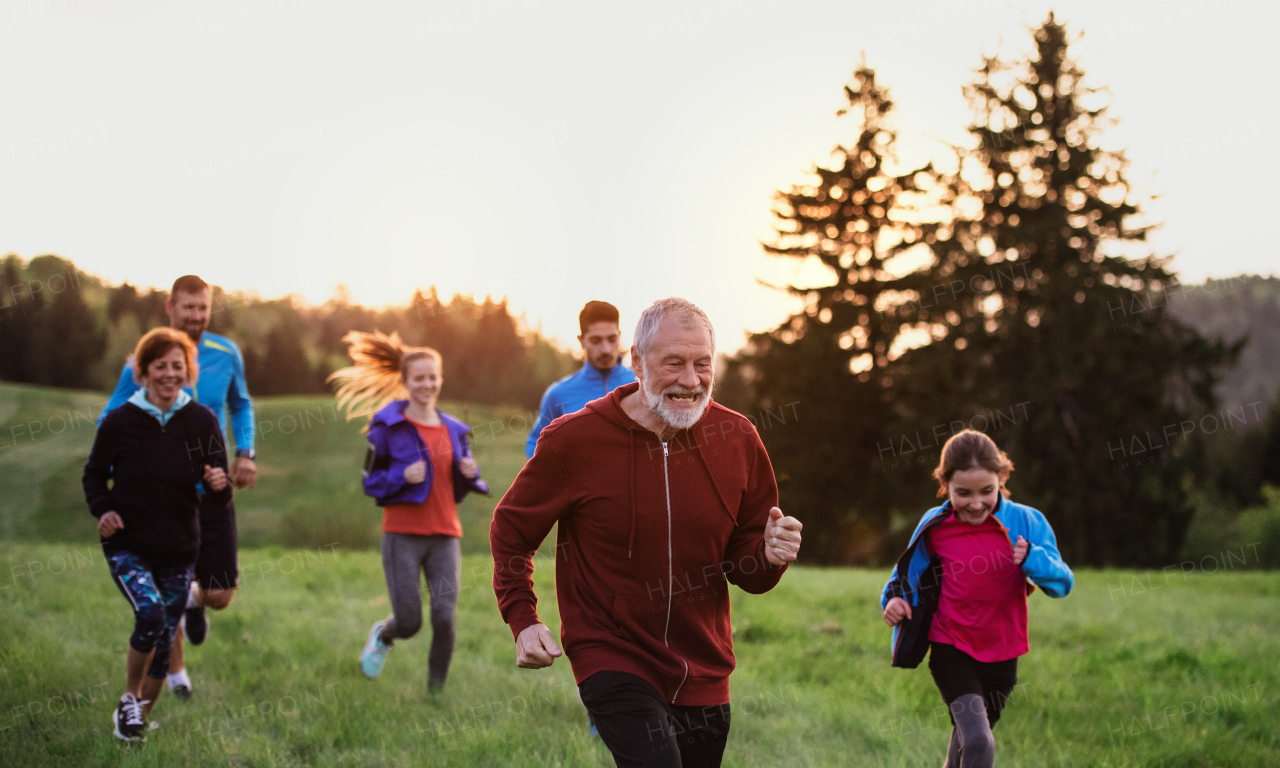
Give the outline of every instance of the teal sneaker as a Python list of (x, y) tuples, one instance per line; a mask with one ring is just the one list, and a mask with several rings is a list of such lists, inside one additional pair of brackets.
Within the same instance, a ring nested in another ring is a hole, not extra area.
[(392, 649), (392, 645), (383, 642), (380, 638), (380, 634), (386, 622), (378, 621), (372, 626), (368, 639), (360, 657), (362, 672), (368, 679), (376, 679), (381, 673), (387, 653)]

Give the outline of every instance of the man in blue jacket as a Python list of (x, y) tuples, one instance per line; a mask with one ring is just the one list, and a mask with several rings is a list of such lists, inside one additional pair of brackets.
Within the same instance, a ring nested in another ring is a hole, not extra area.
[[(210, 286), (197, 275), (186, 275), (175, 280), (164, 306), (172, 327), (186, 333), (197, 346), (198, 378), (195, 387), (186, 390), (196, 401), (212, 410), (222, 428), (225, 443), (226, 415), (229, 411), (236, 453), (229, 475), (236, 488), (252, 488), (256, 481), (253, 408), (246, 384), (243, 357), (234, 341), (206, 330), (211, 318), (212, 298)], [(206, 606), (219, 611), (229, 605), (238, 586), (238, 557), (234, 505), (218, 505), (202, 494), (199, 509), (201, 541), (199, 556), (195, 568), (195, 581), (183, 623), (175, 635), (169, 671), (169, 689), (181, 698), (187, 698), (191, 691), (191, 682), (186, 672), (183, 645), (184, 634), (194, 644), (202, 644), (207, 632)], [(141, 386), (135, 382), (131, 362), (126, 362), (117, 386), (98, 420), (99, 425), (108, 412), (124, 404)]]
[(587, 403), (605, 396), (619, 386), (635, 381), (633, 372), (621, 363), (620, 348), (620, 316), (617, 308), (606, 302), (592, 300), (585, 305), (579, 315), (580, 334), (577, 338), (584, 351), (584, 364), (581, 370), (551, 385), (542, 398), (539, 416), (526, 442), (526, 457), (532, 457), (541, 431), (555, 419), (563, 415), (581, 410)]

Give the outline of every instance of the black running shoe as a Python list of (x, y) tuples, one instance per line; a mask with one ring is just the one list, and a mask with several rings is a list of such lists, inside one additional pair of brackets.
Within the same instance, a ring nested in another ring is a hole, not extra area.
[(192, 693), (191, 688), (186, 685), (178, 685), (171, 688), (171, 692), (179, 699), (185, 701), (190, 700)]
[(121, 697), (119, 705), (113, 714), (114, 734), (119, 739), (132, 742), (138, 742), (145, 741), (146, 722), (142, 714), (142, 705), (148, 702), (140, 702), (130, 693), (126, 693)]
[(208, 624), (205, 606), (198, 606), (185, 609), (184, 622), (184, 630), (186, 637), (192, 645), (201, 645), (207, 637), (208, 629)]

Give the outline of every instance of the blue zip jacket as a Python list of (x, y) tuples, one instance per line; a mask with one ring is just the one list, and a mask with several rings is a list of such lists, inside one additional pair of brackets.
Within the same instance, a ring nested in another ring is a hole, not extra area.
[[(364, 493), (375, 498), (378, 507), (398, 503), (421, 503), (426, 500), (433, 482), (434, 467), (418, 429), (404, 417), (403, 412), (409, 400), (397, 400), (381, 408), (370, 422), (368, 434), (369, 447), (363, 472)], [(440, 410), (435, 410), (449, 433), (453, 455), (452, 465), (454, 501), (459, 504), (469, 491), (487, 495), (491, 492), (479, 474), (473, 479), (464, 478), (460, 469), (460, 460), (471, 456), (467, 435), (472, 431), (469, 426)], [(404, 468), (420, 460), (426, 461), (426, 473), (423, 482), (410, 484), (404, 478)]]
[(542, 400), (538, 418), (526, 441), (526, 458), (532, 458), (541, 431), (558, 417), (581, 410), (587, 403), (605, 396), (618, 387), (636, 381), (633, 371), (619, 362), (605, 375), (587, 361), (581, 370), (554, 383), (548, 388)]
[[(224, 435), (226, 434), (226, 414), (229, 408), (234, 442), (236, 449), (253, 449), (255, 433), (253, 409), (245, 378), (243, 358), (237, 345), (231, 339), (205, 331), (197, 347), (197, 362), (199, 366), (199, 376), (194, 388), (188, 387), (183, 389), (198, 402), (212, 410)], [(142, 386), (134, 380), (132, 362), (126, 362), (114, 393), (96, 421), (99, 427), (107, 413), (126, 403)]]
[[(892, 597), (901, 597), (912, 606), (912, 617), (901, 621), (892, 631), (892, 664), (896, 667), (915, 668), (924, 657), (929, 645), (928, 634), (941, 592), (942, 572), (940, 560), (924, 546), (924, 533), (933, 525), (951, 516), (952, 506), (949, 500), (941, 506), (931, 509), (924, 514), (884, 588), (881, 603), (882, 610)], [(1074, 573), (1063, 561), (1057, 546), (1054, 532), (1042, 513), (1033, 508), (1012, 502), (1000, 495), (994, 516), (1006, 532), (1012, 547), (1020, 535), (1030, 546), (1021, 567), (1029, 581), (1028, 594), (1038, 585), (1050, 597), (1059, 598), (1068, 595), (1074, 586)]]

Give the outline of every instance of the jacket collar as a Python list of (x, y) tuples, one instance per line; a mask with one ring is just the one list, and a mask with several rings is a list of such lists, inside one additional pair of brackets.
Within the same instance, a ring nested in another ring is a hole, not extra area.
[(617, 375), (620, 369), (625, 368), (621, 362), (621, 357), (619, 360), (607, 373), (603, 373), (598, 369), (591, 365), (589, 361), (584, 361), (583, 366), (578, 375), (593, 381), (605, 381), (610, 380)]
[(617, 388), (601, 399), (589, 402), (585, 407), (599, 414), (612, 424), (631, 431), (650, 432), (627, 415), (621, 404), (621, 400), (628, 395), (637, 391), (640, 386), (636, 381)]
[(159, 408), (146, 399), (148, 389), (144, 387), (139, 389), (129, 398), (128, 402), (134, 405), (159, 421), (162, 426), (166, 425), (175, 413), (192, 401), (192, 397), (184, 389), (179, 391), (179, 395), (166, 412), (161, 412)]
[[(389, 426), (408, 420), (404, 417), (404, 410), (410, 402), (406, 399), (393, 401), (382, 408), (375, 414), (370, 423), (380, 423)], [(470, 426), (444, 412), (437, 407), (436, 412), (445, 426), (454, 434), (465, 434), (471, 431)]]
[[(949, 498), (941, 506), (934, 508), (926, 519), (918, 528), (910, 543), (914, 543), (928, 527), (952, 515), (953, 511), (953, 506)], [(1001, 492), (998, 496), (997, 506), (991, 515), (1003, 530), (1008, 530), (1001, 517), (1010, 509), (1010, 503)]]

